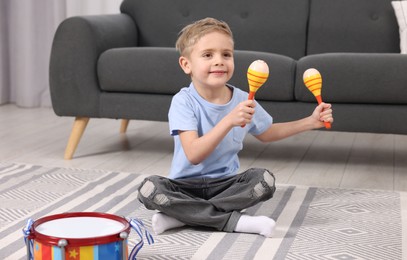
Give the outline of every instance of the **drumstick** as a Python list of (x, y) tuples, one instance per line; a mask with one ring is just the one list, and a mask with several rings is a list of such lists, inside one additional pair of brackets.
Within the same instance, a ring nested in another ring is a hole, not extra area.
[[(249, 86), (249, 95), (248, 99), (253, 101), (256, 92), (266, 81), (269, 75), (269, 68), (267, 64), (267, 63), (262, 60), (257, 60), (253, 62), (252, 62), (248, 69), (247, 73), (247, 77)], [(241, 126), (244, 128), (245, 124)]]
[[(303, 75), (303, 80), (305, 85), (312, 93), (315, 97), (319, 105), (322, 103), (321, 91), (322, 87), (322, 79), (321, 75), (318, 70), (314, 69), (315, 68), (310, 68), (305, 71)], [(325, 128), (330, 130), (331, 126), (330, 122), (324, 122)]]

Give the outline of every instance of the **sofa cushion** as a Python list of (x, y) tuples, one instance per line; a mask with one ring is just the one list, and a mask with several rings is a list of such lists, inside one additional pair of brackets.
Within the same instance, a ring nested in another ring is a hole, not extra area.
[[(108, 92), (148, 93), (159, 94), (167, 94), (171, 95), (177, 93), (181, 88), (189, 85), (190, 81), (190, 77), (184, 73), (178, 64), (179, 55), (175, 48), (141, 47), (135, 47), (133, 48), (118, 48), (109, 50), (103, 53), (99, 59), (98, 64), (98, 77), (101, 89)], [(292, 101), (294, 98), (295, 61), (291, 58), (280, 55), (259, 52), (245, 51), (236, 51), (234, 55), (235, 59), (235, 71), (230, 83), (231, 84), (248, 92), (247, 70), (252, 61), (258, 59), (262, 59), (266, 61), (270, 68), (270, 76), (268, 80), (260, 90), (256, 94), (256, 99), (279, 101)]]
[(114, 92), (130, 92), (141, 93), (164, 94), (175, 94), (183, 87), (189, 85), (190, 79), (182, 70), (178, 64), (179, 53), (173, 48), (143, 47), (135, 47), (133, 48), (121, 48), (111, 49), (103, 53), (98, 60), (98, 77), (101, 89), (105, 91)]
[(301, 59), (297, 62), (297, 67), (295, 91), (296, 100), (310, 102), (315, 100), (311, 93), (305, 86), (302, 79), (304, 71), (310, 68), (315, 68), (320, 71), (322, 78), (322, 99), (327, 102), (337, 103), (382, 104), (407, 104), (407, 73), (403, 72), (407, 66), (407, 56), (399, 54), (371, 54), (333, 53), (329, 54), (310, 55)]
[(193, 5), (190, 0), (123, 0), (120, 11), (127, 14), (134, 18), (138, 31), (139, 46), (148, 46), (171, 47), (175, 46), (176, 39), (179, 32), (183, 27), (192, 22), (207, 17), (213, 17), (227, 22), (231, 28), (234, 34), (236, 49), (268, 52), (282, 54), (297, 59), (305, 55), (307, 22), (309, 5), (309, 1), (287, 0), (256, 0), (246, 1), (224, 0), (216, 0), (194, 1)]
[(308, 34), (307, 55), (319, 53), (337, 52), (376, 53), (400, 53), (397, 21), (390, 0), (312, 0), (311, 2)]

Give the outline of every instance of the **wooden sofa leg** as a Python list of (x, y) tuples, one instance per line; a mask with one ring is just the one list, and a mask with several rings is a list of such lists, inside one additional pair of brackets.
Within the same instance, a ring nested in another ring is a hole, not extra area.
[(84, 117), (76, 117), (74, 123), (65, 152), (64, 159), (68, 160), (72, 159), (74, 153), (78, 145), (83, 134), (88, 123), (90, 118)]
[(122, 119), (121, 123), (120, 132), (121, 133), (126, 133), (128, 125), (130, 120), (126, 119)]

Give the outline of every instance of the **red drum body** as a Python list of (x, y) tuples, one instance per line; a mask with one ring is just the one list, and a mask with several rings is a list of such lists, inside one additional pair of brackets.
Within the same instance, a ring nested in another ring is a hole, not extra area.
[(48, 216), (37, 220), (32, 224), (28, 238), (29, 255), (32, 255), (34, 260), (62, 260), (66, 259), (79, 260), (101, 260), (105, 259), (114, 260), (119, 260), (128, 259), (128, 251), (127, 238), (130, 232), (130, 223), (124, 218), (106, 213), (84, 212), (77, 212), (73, 213), (67, 213)]

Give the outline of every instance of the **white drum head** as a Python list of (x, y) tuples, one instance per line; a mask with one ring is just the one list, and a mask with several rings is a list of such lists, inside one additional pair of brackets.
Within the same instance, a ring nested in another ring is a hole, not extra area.
[(122, 223), (112, 219), (97, 217), (70, 217), (68, 218), (62, 218), (49, 221), (43, 223), (37, 226), (35, 230), (43, 235), (61, 238), (88, 238), (101, 237), (118, 233), (126, 226)]

